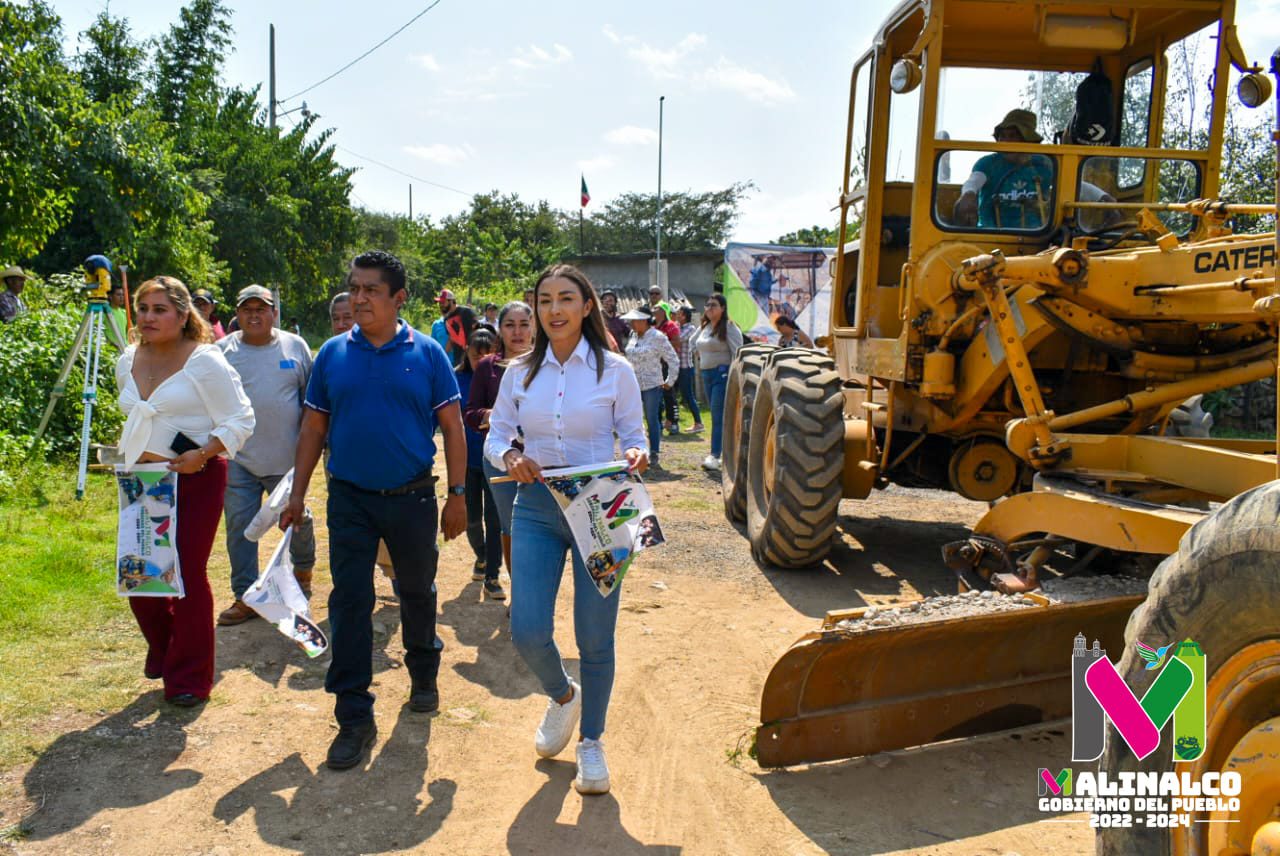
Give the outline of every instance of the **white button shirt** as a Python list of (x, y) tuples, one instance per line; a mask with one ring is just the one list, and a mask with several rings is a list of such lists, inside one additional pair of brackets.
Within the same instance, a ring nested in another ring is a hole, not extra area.
[(638, 448), (647, 451), (640, 391), (634, 371), (625, 357), (609, 351), (604, 351), (605, 366), (601, 378), (597, 381), (595, 358), (584, 336), (567, 361), (562, 365), (549, 347), (539, 371), (527, 389), (524, 382), (531, 368), (527, 360), (518, 360), (506, 369), (490, 418), (490, 428), (484, 446), (485, 457), (501, 471), (507, 468), (502, 456), (513, 447), (513, 441), (521, 432), (526, 456), (542, 467), (580, 466), (616, 460), (615, 434), (622, 449)]

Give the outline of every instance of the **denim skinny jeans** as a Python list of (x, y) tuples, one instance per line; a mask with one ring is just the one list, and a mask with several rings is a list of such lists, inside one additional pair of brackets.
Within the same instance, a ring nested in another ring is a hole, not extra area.
[(581, 736), (597, 740), (603, 734), (615, 670), (614, 637), (621, 594), (617, 588), (606, 598), (601, 597), (586, 569), (561, 510), (544, 484), (519, 484), (513, 515), (513, 555), (511, 632), (514, 645), (549, 697), (559, 699), (569, 691), (569, 679), (554, 639), (554, 612), (567, 552), (572, 554), (574, 593), (574, 630), (579, 654), (582, 692)]
[(695, 425), (702, 425), (702, 415), (696, 399), (695, 386), (694, 367), (682, 368), (677, 380), (678, 389), (693, 418)]
[(649, 448), (649, 462), (656, 465), (659, 461), (660, 446), (663, 427), (663, 389), (661, 385), (641, 391), (642, 405), (647, 429)]
[(724, 366), (702, 370), (702, 380), (709, 400), (712, 426), (711, 431), (711, 455), (717, 458), (721, 457), (725, 396), (729, 366)]
[(491, 483), (492, 478), (506, 475), (505, 471), (497, 469), (485, 458), (482, 465), (484, 474), (486, 478), (486, 489), (494, 501), (499, 521), (501, 534), (511, 536), (512, 514), (516, 493), (517, 484), (513, 482)]

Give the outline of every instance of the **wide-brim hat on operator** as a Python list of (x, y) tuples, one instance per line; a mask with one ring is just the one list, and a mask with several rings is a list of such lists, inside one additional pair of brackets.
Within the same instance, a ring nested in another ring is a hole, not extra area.
[(9, 266), (0, 273), (0, 280), (4, 280), (16, 277), (24, 280), (30, 278), (28, 274), (26, 274), (20, 266)]
[(647, 306), (639, 306), (620, 316), (620, 319), (626, 321), (634, 321), (641, 320), (653, 323), (653, 313), (651, 308)]
[(1032, 111), (1024, 109), (1015, 109), (1008, 112), (1002, 121), (994, 128), (993, 135), (998, 137), (1001, 131), (1010, 128), (1017, 129), (1026, 142), (1041, 142), (1043, 138), (1036, 130), (1037, 117)]
[(273, 293), (264, 286), (256, 284), (251, 284), (243, 289), (237, 294), (236, 305), (238, 307), (242, 305), (247, 301), (253, 299), (259, 299), (269, 306), (275, 307), (275, 299)]

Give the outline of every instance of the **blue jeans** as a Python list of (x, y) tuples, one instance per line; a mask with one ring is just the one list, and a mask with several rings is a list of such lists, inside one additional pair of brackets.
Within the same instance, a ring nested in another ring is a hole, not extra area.
[(659, 463), (659, 457), (662, 428), (663, 390), (661, 385), (650, 389), (642, 390), (642, 405), (647, 429), (649, 448), (649, 459), (651, 464)]
[(704, 388), (710, 403), (710, 411), (712, 424), (711, 431), (711, 455), (717, 458), (721, 457), (725, 396), (729, 365), (709, 369), (705, 369), (701, 371)]
[(402, 637), (405, 650), (405, 665), (414, 685), (435, 686), (443, 644), (436, 632), (437, 592), (435, 582), (438, 557), (436, 544), (437, 505), (432, 485), (403, 495), (383, 496), (331, 477), (327, 509), (330, 562), (334, 588), (329, 599), (331, 661), (324, 688), (335, 697), (335, 717), (341, 726), (372, 721), (374, 696), (368, 691), (372, 681), (372, 613), (376, 602), (372, 572), (380, 539), (385, 541), (395, 570), (400, 604)]
[(677, 381), (678, 390), (692, 415), (695, 425), (701, 425), (702, 421), (701, 412), (696, 399), (695, 386), (694, 367), (682, 368)]
[[(258, 543), (245, 539), (244, 531), (262, 505), (264, 496), (274, 489), (283, 475), (257, 476), (234, 461), (228, 461), (227, 480), (224, 502), (226, 530), (226, 545), (231, 567), (231, 587), (237, 600), (257, 580), (259, 573)], [(301, 525), (294, 531), (290, 546), (290, 554), (295, 570), (304, 571), (312, 569), (315, 564), (316, 543), (311, 515), (307, 512)]]
[(468, 467), (466, 472), (465, 495), (467, 514), (467, 537), (478, 563), (483, 562), (486, 579), (497, 581), (502, 560), (502, 544), (500, 534), (500, 523), (495, 502), (487, 490), (484, 471), (479, 467)]
[(579, 654), (582, 692), (581, 735), (596, 740), (603, 734), (615, 671), (614, 636), (621, 593), (615, 589), (608, 598), (601, 597), (584, 564), (560, 508), (545, 485), (536, 483), (518, 487), (513, 517), (513, 556), (511, 634), (516, 648), (549, 697), (559, 699), (569, 691), (569, 679), (554, 640), (555, 605), (564, 568), (566, 552), (572, 553), (574, 592), (574, 631)]
[(505, 472), (494, 467), (486, 458), (483, 463), (483, 472), (486, 477), (486, 488), (493, 500), (497, 512), (501, 534), (511, 536), (512, 515), (513, 507), (516, 496), (517, 482), (507, 482), (494, 484), (489, 480), (495, 477), (506, 476)]

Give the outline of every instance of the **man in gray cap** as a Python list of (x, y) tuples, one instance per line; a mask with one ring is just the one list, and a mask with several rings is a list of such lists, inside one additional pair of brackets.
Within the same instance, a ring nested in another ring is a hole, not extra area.
[[(1054, 178), (1053, 163), (1046, 157), (1023, 152), (996, 152), (980, 158), (963, 186), (953, 212), (953, 225), (1003, 229), (1038, 230), (1047, 225)], [(1037, 119), (1033, 112), (1023, 109), (1015, 109), (1008, 112), (994, 130), (996, 142), (1017, 143), (1039, 143), (1043, 139), (1036, 129)]]
[(28, 276), (19, 266), (11, 266), (0, 272), (0, 276), (3, 280), (5, 288), (0, 293), (0, 322), (11, 322), (18, 316), (27, 312), (26, 307), (20, 297)]
[[(236, 625), (257, 616), (243, 601), (243, 594), (259, 575), (258, 545), (244, 538), (244, 531), (260, 508), (264, 494), (268, 494), (292, 467), (302, 413), (302, 403), (312, 367), (311, 350), (301, 337), (273, 326), (275, 299), (270, 289), (255, 284), (242, 289), (237, 297), (238, 330), (217, 342), (228, 362), (237, 370), (254, 410), (256, 426), (253, 434), (229, 464), (224, 502), (227, 544), (235, 602), (218, 616), (218, 625)], [(315, 535), (309, 514), (293, 533), (290, 549), (295, 575), (304, 591), (310, 596), (315, 553)]]

